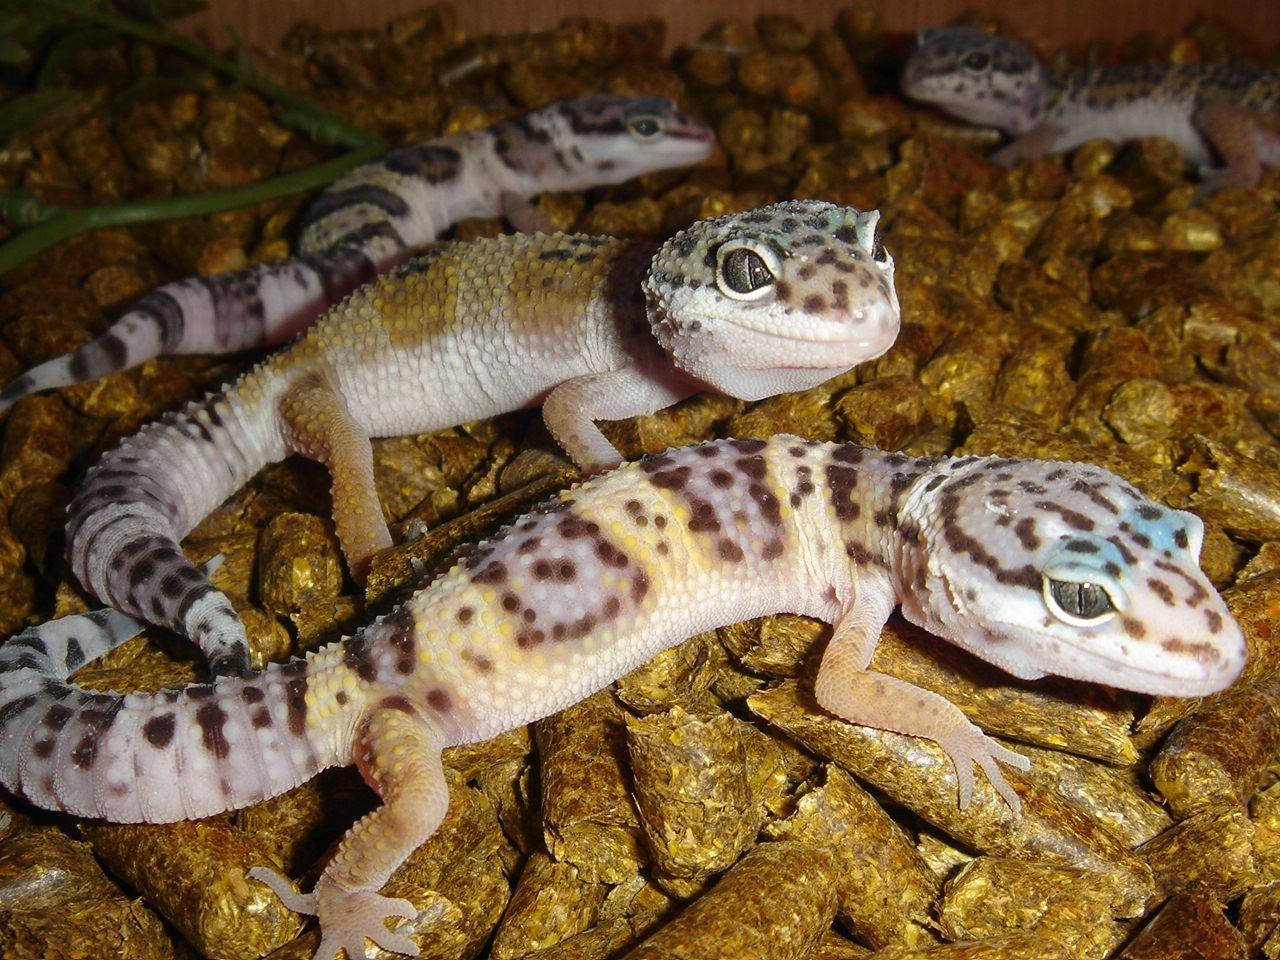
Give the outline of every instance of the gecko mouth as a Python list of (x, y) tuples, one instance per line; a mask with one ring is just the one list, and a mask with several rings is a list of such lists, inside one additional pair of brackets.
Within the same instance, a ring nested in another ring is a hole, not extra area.
[[(846, 335), (833, 334), (829, 335), (806, 333), (802, 342), (806, 344), (835, 345), (852, 345), (864, 348), (885, 338), (888, 334), (882, 334), (866, 337), (853, 337)], [(798, 339), (794, 332), (766, 328), (743, 322), (737, 319), (728, 319), (726, 323), (737, 329), (773, 339), (790, 343), (796, 343)], [(805, 366), (800, 363), (795, 366)], [(897, 328), (896, 322), (892, 327)], [(893, 338), (889, 338), (891, 344)]]
[[(1188, 659), (1187, 663), (1196, 663), (1198, 675), (1174, 675), (1142, 667), (1128, 659), (1092, 650), (1085, 650), (1081, 645), (1065, 641), (1065, 646), (1082, 655), (1087, 663), (1097, 664), (1098, 670), (1079, 665), (1073, 660), (1068, 667), (1056, 666), (1047, 668), (1047, 672), (1066, 678), (1106, 684), (1128, 690), (1154, 695), (1165, 695), (1189, 697), (1209, 695), (1224, 689), (1236, 680), (1244, 666), (1244, 657), (1239, 658), (1236, 669), (1230, 670), (1230, 658), (1221, 658), (1209, 666)], [(1053, 638), (1061, 642), (1063, 638)]]

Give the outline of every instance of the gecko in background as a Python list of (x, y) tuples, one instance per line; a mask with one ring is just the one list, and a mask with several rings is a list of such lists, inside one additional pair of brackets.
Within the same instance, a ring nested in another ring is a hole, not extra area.
[(504, 216), (518, 229), (529, 232), (550, 227), (528, 200), (536, 194), (616, 184), (653, 171), (699, 163), (715, 149), (714, 133), (664, 97), (599, 94), (559, 102), (476, 131), (399, 147), (341, 176), (310, 205), (302, 220), (298, 256), (214, 277), (194, 277), (168, 283), (145, 295), (103, 334), (74, 351), (42, 363), (0, 389), (0, 415), (18, 400), (38, 391), (88, 381), (133, 367), (160, 354), (221, 354), (284, 343), (352, 291), (435, 240), (447, 227), (464, 218)]
[(903, 93), (967, 121), (998, 128), (1014, 139), (991, 155), (991, 161), (1010, 166), (1026, 158), (1066, 151), (1094, 137), (1120, 142), (1143, 137), (1161, 137), (1176, 143), (1187, 162), (1199, 167), (1202, 176), (1201, 197), (1224, 187), (1247, 188), (1257, 185), (1263, 167), (1280, 167), (1280, 73), (1262, 67), (1242, 64), (1135, 63), (1059, 71), (1048, 70), (1029, 48), (1014, 40), (963, 26), (923, 30), (903, 73)]
[(350, 828), (310, 893), (300, 894), (276, 872), (256, 866), (246, 876), (266, 883), (291, 910), (319, 916), (321, 938), (314, 960), (365, 957), (365, 937), (388, 951), (417, 955), (417, 944), (383, 920), (418, 915), (412, 903), (378, 893), (397, 866), (437, 829), (450, 803), (440, 750), (484, 739), (576, 704), (661, 651), (703, 631), (772, 613), (806, 614), (834, 625), (813, 686), (818, 705), (846, 721), (936, 740), (954, 762), (961, 807), (974, 796), (973, 765), (1015, 811), (1021, 800), (998, 764), (1028, 769), (1028, 760), (988, 737), (944, 697), (868, 668), (884, 624), (896, 605), (911, 622), (1022, 679), (1056, 675), (1152, 694), (1200, 697), (1230, 686), (1245, 665), (1242, 632), (1197, 563), (1204, 529), (1197, 516), (1154, 503), (1125, 481), (1093, 465), (995, 457), (927, 459), (781, 436), (768, 440), (724, 440), (668, 451), (577, 485), (512, 523), (395, 610), (339, 642), (257, 673), (153, 693), (96, 693), (66, 682), (70, 672), (138, 631), (136, 620), (109, 609), (32, 628), (0, 648), (0, 783), (38, 806), (118, 822), (172, 822), (244, 807), (284, 792), (328, 767), (354, 763), (383, 802)]
[(91, 466), (68, 510), (66, 541), (70, 569), (89, 592), (114, 608), (185, 635), (201, 648), (215, 673), (236, 673), (249, 666), (246, 632), (229, 599), (183, 555), (178, 543), (199, 521), (267, 464), (296, 452), (324, 463), (331, 475), (335, 529), (352, 574), (361, 579), (371, 556), (392, 543), (375, 489), (371, 437), (417, 434), (540, 404), (549, 431), (578, 466), (592, 473), (616, 466), (622, 458), (593, 422), (653, 413), (702, 389), (749, 401), (814, 386), (888, 350), (900, 329), (892, 261), (875, 232), (879, 215), (818, 201), (790, 201), (694, 224), (663, 243), (567, 234), (514, 235), (438, 245), (351, 294), (294, 343), (220, 391), (140, 430)]

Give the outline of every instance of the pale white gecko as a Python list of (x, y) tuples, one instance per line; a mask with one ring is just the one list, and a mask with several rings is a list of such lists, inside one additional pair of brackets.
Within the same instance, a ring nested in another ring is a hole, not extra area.
[(359, 579), (373, 554), (392, 543), (375, 489), (371, 437), (420, 433), (540, 404), (549, 430), (578, 466), (593, 472), (617, 465), (622, 459), (592, 420), (615, 420), (654, 412), (703, 389), (751, 400), (813, 386), (889, 349), (900, 327), (892, 261), (876, 236), (877, 215), (817, 201), (792, 201), (695, 224), (661, 244), (594, 236), (537, 233), (439, 245), (353, 293), (290, 347), (270, 357), (231, 386), (144, 429), (103, 456), (89, 471), (68, 511), (67, 554), (73, 573), (87, 589), (112, 607), (189, 636), (205, 652), (215, 673), (236, 672), (249, 666), (245, 629), (227, 597), (184, 557), (177, 543), (207, 514), (266, 464), (298, 452), (323, 462), (331, 473), (335, 527), (348, 563)]
[(78, 349), (39, 365), (0, 389), (0, 415), (21, 398), (41, 390), (78, 383), (128, 369), (160, 354), (219, 354), (284, 343), (356, 288), (435, 240), (450, 225), (464, 218), (504, 216), (520, 230), (548, 229), (549, 223), (527, 200), (537, 194), (615, 184), (653, 171), (701, 162), (714, 150), (714, 133), (664, 97), (599, 94), (559, 102), (476, 131), (399, 147), (337, 179), (308, 207), (301, 224), (300, 256), (214, 277), (194, 277), (166, 284), (144, 296), (103, 334)]
[(1048, 71), (1028, 48), (1013, 40), (971, 28), (949, 27), (921, 31), (918, 44), (903, 73), (903, 92), (970, 122), (998, 128), (1016, 138), (991, 156), (994, 161), (1008, 166), (1025, 158), (1065, 151), (1093, 138), (1122, 141), (1143, 137), (1163, 137), (1176, 143), (1187, 161), (1202, 168), (1201, 196), (1223, 187), (1252, 187), (1258, 182), (1262, 166), (1280, 167), (1280, 74), (1259, 66), (1222, 63), (1135, 63), (1062, 71)]
[(974, 763), (1016, 811), (1020, 800), (997, 763), (1028, 769), (1026, 759), (991, 740), (944, 697), (867, 668), (883, 626), (896, 604), (908, 620), (1023, 679), (1053, 674), (1154, 694), (1198, 697), (1223, 689), (1239, 675), (1247, 655), (1240, 629), (1197, 564), (1204, 529), (1197, 516), (1160, 506), (1114, 475), (1086, 464), (980, 457), (925, 459), (782, 436), (769, 440), (725, 440), (667, 452), (586, 482), (517, 520), (395, 610), (343, 641), (259, 673), (150, 694), (93, 693), (67, 683), (68, 673), (138, 630), (136, 622), (112, 610), (60, 620), (0, 647), (0, 783), (40, 806), (120, 822), (162, 822), (207, 816), (276, 796), (330, 766), (354, 763), (383, 802), (350, 829), (309, 894), (299, 894), (272, 869), (250, 869), (293, 910), (318, 915), (322, 937), (314, 960), (365, 957), (365, 937), (387, 950), (416, 955), (416, 944), (383, 920), (417, 915), (414, 904), (378, 893), (395, 868), (438, 827), (450, 803), (440, 752), (446, 746), (481, 740), (568, 707), (688, 636), (753, 617), (784, 611), (818, 618), (834, 625), (815, 682), (816, 702), (839, 718), (935, 740), (954, 761), (962, 807), (972, 799)]

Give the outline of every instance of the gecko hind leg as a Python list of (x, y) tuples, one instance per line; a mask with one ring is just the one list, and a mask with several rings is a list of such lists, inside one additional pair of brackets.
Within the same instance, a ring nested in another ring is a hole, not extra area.
[(372, 449), (368, 435), (352, 418), (341, 395), (319, 377), (309, 377), (294, 386), (280, 400), (280, 412), (287, 429), (291, 449), (325, 464), (332, 478), (332, 507), (336, 533), (354, 578), (361, 583), (367, 575), (370, 559), (374, 554), (391, 546), (392, 539), (381, 509), (374, 478)]
[(1257, 136), (1261, 131), (1261, 118), (1254, 111), (1242, 106), (1221, 102), (1210, 102), (1197, 109), (1193, 118), (1194, 125), (1212, 145), (1224, 164), (1221, 168), (1201, 168), (1202, 182), (1194, 197), (1198, 201), (1224, 188), (1248, 189), (1256, 185), (1260, 179), (1262, 166)]
[(246, 875), (267, 884), (285, 905), (296, 912), (318, 916), (322, 939), (313, 960), (331, 960), (340, 948), (353, 960), (365, 957), (364, 942), (366, 937), (386, 951), (412, 955), (420, 953), (416, 944), (406, 936), (383, 925), (388, 917), (414, 918), (418, 912), (409, 900), (386, 897), (377, 892), (398, 866), (436, 830), (448, 809), (448, 789), (441, 760), (442, 738), (399, 697), (393, 705), (376, 707), (361, 725), (352, 751), (363, 776), (383, 802), (350, 828), (310, 894), (299, 894), (275, 871), (255, 867)]

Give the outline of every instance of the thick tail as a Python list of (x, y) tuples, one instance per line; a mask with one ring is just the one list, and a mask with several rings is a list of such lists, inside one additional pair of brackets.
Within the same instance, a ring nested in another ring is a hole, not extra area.
[(36, 366), (0, 389), (0, 415), (21, 398), (40, 391), (85, 382), (136, 366), (160, 354), (222, 354), (281, 343), (289, 340), (331, 305), (407, 256), (403, 243), (390, 224), (378, 224), (356, 233), (337, 247), (216, 277), (195, 277), (169, 283), (145, 295), (105, 333), (76, 350)]
[(281, 459), (286, 451), (271, 396), (262, 393), (271, 377), (253, 372), (240, 383), (250, 382), (259, 395), (251, 406), (242, 401), (236, 389), (212, 395), (147, 426), (103, 456), (89, 472), (68, 509), (66, 533), (67, 557), (73, 573), (89, 592), (116, 609), (187, 636), (202, 649), (214, 674), (243, 673), (249, 666), (246, 632), (228, 598), (183, 555), (178, 543), (205, 515), (268, 463)]
[[(307, 695), (317, 673), (332, 669), (342, 650), (333, 646), (310, 659), (272, 666), (261, 673), (151, 694), (115, 694), (85, 690), (65, 682), (69, 672), (134, 636), (141, 627), (135, 619), (110, 609), (69, 617), (29, 629), (0, 647), (0, 784), (41, 807), (120, 822), (163, 822), (202, 817), (251, 804), (294, 787), (326, 767), (346, 760), (337, 752), (340, 738), (307, 724)], [(336, 707), (328, 684), (311, 693), (313, 707), (323, 706), (331, 717)]]

